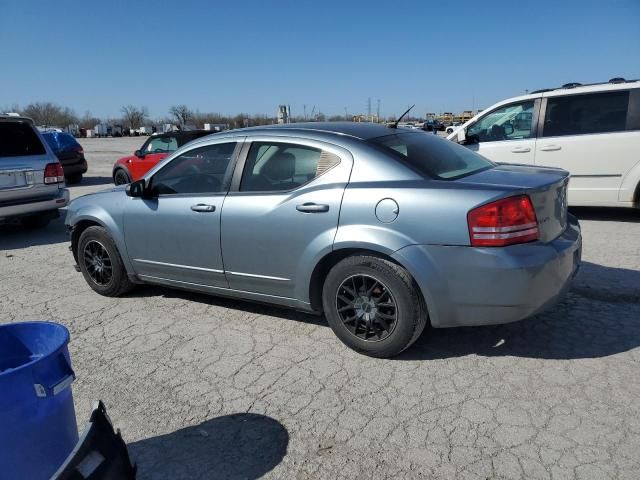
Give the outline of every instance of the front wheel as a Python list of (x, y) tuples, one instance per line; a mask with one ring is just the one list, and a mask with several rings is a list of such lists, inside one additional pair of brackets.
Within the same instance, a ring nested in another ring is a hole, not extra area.
[(86, 281), (93, 290), (102, 295), (110, 297), (120, 296), (135, 287), (128, 278), (126, 270), (113, 240), (104, 228), (99, 226), (92, 226), (83, 231), (79, 239), (76, 253), (80, 269)]
[(117, 185), (123, 185), (131, 183), (131, 180), (129, 176), (126, 171), (121, 168), (120, 168), (115, 172), (114, 177), (114, 184)]
[(323, 308), (328, 322), (339, 339), (349, 347), (359, 352), (373, 357), (388, 358), (397, 355), (416, 341), (424, 329), (427, 319), (426, 309), (416, 283), (405, 269), (394, 263), (375, 256), (350, 256), (337, 264), (329, 271), (323, 289)]

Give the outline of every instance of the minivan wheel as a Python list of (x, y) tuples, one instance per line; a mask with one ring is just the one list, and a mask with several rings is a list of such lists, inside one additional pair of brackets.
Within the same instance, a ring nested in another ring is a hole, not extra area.
[(424, 329), (427, 319), (426, 309), (417, 285), (408, 272), (399, 265), (381, 258), (363, 255), (347, 257), (332, 268), (326, 278), (323, 290), (323, 307), (328, 323), (341, 341), (354, 350), (373, 357), (386, 358), (397, 355), (415, 342)]
[(87, 228), (80, 236), (77, 248), (77, 257), (80, 269), (86, 281), (93, 290), (102, 295), (112, 297), (119, 296), (131, 290), (134, 285), (130, 281), (114, 242), (105, 229), (98, 226), (93, 226)]
[(115, 172), (114, 177), (114, 184), (117, 185), (123, 185), (131, 183), (131, 178), (130, 180), (129, 176), (126, 171), (121, 168), (120, 168)]

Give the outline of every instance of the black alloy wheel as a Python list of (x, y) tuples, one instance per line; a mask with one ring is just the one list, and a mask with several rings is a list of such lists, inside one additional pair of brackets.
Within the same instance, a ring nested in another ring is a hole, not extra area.
[(96, 240), (90, 240), (85, 244), (83, 254), (83, 260), (88, 274), (93, 282), (100, 286), (106, 286), (111, 282), (113, 275), (113, 268), (112, 261), (106, 248), (101, 243)]
[(351, 276), (343, 281), (336, 294), (336, 307), (341, 320), (349, 331), (358, 338), (369, 342), (382, 340), (388, 337), (393, 331), (397, 323), (397, 304), (391, 292), (384, 283), (372, 276), (361, 274)]

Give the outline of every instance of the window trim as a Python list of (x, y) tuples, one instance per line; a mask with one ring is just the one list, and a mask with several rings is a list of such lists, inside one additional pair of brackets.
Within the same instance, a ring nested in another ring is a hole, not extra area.
[[(634, 104), (632, 99), (634, 90), (640, 91), (640, 89), (617, 89), (615, 90), (605, 90), (593, 92), (587, 92), (559, 95), (554, 95), (543, 97), (542, 105), (540, 111), (538, 126), (540, 139), (546, 139), (572, 137), (579, 137), (588, 135), (618, 134), (640, 130), (640, 125), (636, 128), (630, 128), (633, 117), (633, 108)], [(568, 135), (562, 135), (544, 136), (544, 120), (546, 116), (547, 105), (549, 99), (560, 98), (564, 98), (574, 96), (583, 96), (613, 93), (618, 93), (621, 92), (628, 92), (627, 114), (625, 120), (625, 126), (624, 130), (620, 130), (605, 132), (579, 133), (575, 133)]]
[[(154, 177), (167, 168), (177, 159), (190, 152), (197, 149), (211, 147), (227, 143), (237, 143), (231, 155), (230, 164), (227, 168), (222, 184), (222, 190), (219, 192), (180, 193), (170, 194), (158, 194), (152, 198), (196, 197), (215, 196), (226, 195), (229, 191), (231, 185), (231, 181), (236, 167), (239, 153), (244, 144), (243, 137), (228, 137), (216, 142), (203, 145), (197, 144), (185, 150), (174, 156), (166, 163), (156, 170), (152, 175), (148, 177), (148, 189), (153, 188), (153, 181)], [(178, 150), (171, 153), (174, 154), (178, 153)]]
[[(259, 138), (247, 138), (240, 153), (234, 170), (230, 187), (228, 191), (229, 194), (244, 195), (280, 195), (294, 192), (308, 185), (324, 175), (342, 163), (343, 156), (326, 149), (317, 142), (311, 140), (309, 145), (300, 142), (299, 140), (305, 141), (308, 139), (293, 139), (289, 137), (276, 137), (267, 139)], [(254, 143), (259, 143), (290, 144), (296, 146), (316, 149), (321, 151), (326, 151), (337, 156), (339, 160), (336, 164), (327, 169), (321, 175), (316, 176), (304, 183), (292, 189), (284, 190), (242, 191), (240, 189), (243, 173), (247, 164), (248, 157), (251, 147)]]
[(544, 98), (540, 96), (538, 97), (522, 100), (512, 102), (499, 105), (488, 111), (474, 122), (470, 124), (466, 127), (465, 132), (468, 134), (469, 129), (497, 110), (526, 102), (533, 101), (534, 103), (532, 114), (532, 119), (531, 123), (532, 127), (531, 132), (531, 136), (527, 138), (498, 140), (489, 142), (479, 142), (480, 144), (485, 143), (485, 144), (501, 142), (509, 142), (518, 141), (535, 140), (540, 136), (542, 132), (540, 124), (540, 119), (542, 116), (542, 105)]

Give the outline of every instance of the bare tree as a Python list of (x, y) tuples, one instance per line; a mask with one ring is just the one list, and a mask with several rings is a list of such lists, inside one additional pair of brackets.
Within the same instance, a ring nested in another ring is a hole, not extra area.
[(148, 111), (146, 107), (141, 107), (139, 108), (132, 105), (122, 106), (121, 111), (123, 115), (123, 120), (126, 126), (130, 128), (135, 129), (140, 127), (144, 124), (145, 120), (148, 116)]
[(183, 126), (187, 124), (189, 120), (193, 119), (193, 112), (185, 105), (183, 104), (181, 105), (172, 106), (169, 110), (169, 114), (174, 117), (175, 117), (179, 125)]
[(93, 116), (89, 110), (87, 110), (82, 117), (78, 120), (80, 128), (92, 129), (98, 124), (102, 121), (98, 118)]
[(65, 127), (71, 124), (77, 123), (77, 118), (74, 112), (70, 108), (57, 105), (50, 102), (36, 102), (28, 105), (21, 111), (21, 114), (33, 119), (36, 125)]

